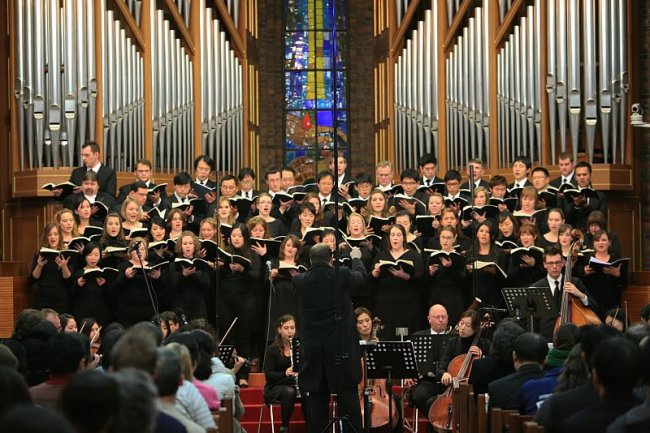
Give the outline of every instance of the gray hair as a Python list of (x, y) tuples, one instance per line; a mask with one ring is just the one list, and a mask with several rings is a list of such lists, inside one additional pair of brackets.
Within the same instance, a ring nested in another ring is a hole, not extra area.
[(134, 368), (125, 368), (113, 374), (119, 385), (120, 403), (119, 412), (115, 427), (115, 431), (122, 433), (153, 433), (157, 411), (156, 403), (157, 393), (154, 383), (148, 374), (141, 370)]

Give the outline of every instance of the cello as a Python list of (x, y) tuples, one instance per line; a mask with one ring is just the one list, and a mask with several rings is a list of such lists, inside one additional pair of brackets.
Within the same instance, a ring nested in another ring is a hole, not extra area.
[[(392, 416), (389, 416), (389, 399), (391, 398), (386, 388), (386, 379), (367, 379), (365, 366), (362, 368), (363, 376), (359, 386), (359, 400), (361, 408), (362, 419), (365, 423), (364, 393), (368, 393), (370, 404), (370, 427), (373, 432), (389, 432), (393, 430), (397, 424), (399, 419), (399, 415), (397, 405), (394, 401), (392, 405)], [(369, 341), (374, 342), (378, 342), (377, 332), (382, 329), (381, 320), (375, 316), (372, 322), (372, 331)], [(392, 417), (392, 424), (388, 423)]]
[[(452, 403), (453, 383), (441, 394), (436, 399), (433, 403), (429, 411), (428, 416), (429, 422), (433, 425), (434, 429), (440, 432), (447, 432), (452, 430), (452, 421), (453, 407)], [(454, 379), (454, 384), (458, 381), (467, 381), (471, 372), (473, 361), (478, 357), (469, 350), (466, 354), (462, 354), (455, 357), (451, 360), (447, 369)], [(480, 327), (476, 333), (470, 347), (475, 346), (478, 344), (482, 332), (490, 323), (490, 319), (488, 318), (483, 320)]]
[[(565, 324), (571, 323), (579, 327), (590, 324), (598, 325), (602, 323), (598, 315), (574, 296), (563, 290), (560, 315), (556, 321), (554, 329), (554, 334), (559, 327)], [(584, 237), (583, 233), (578, 229), (574, 229), (570, 232), (573, 239), (570, 247), (565, 267), (564, 282), (571, 282), (572, 276), (572, 268), (574, 264), (574, 256), (577, 256), (579, 249), (583, 246)]]

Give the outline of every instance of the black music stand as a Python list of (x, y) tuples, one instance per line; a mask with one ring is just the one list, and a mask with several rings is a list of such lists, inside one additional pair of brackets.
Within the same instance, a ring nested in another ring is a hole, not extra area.
[(421, 378), (434, 378), (437, 372), (439, 363), (444, 353), (446, 347), (447, 341), (451, 336), (450, 334), (428, 334), (424, 335), (412, 335), (409, 337), (413, 344), (414, 352), (418, 367), (418, 372)]
[(217, 349), (217, 357), (223, 362), (225, 366), (229, 365), (229, 363), (233, 358), (233, 354), (235, 349), (235, 345), (220, 345)]
[(386, 383), (386, 387), (389, 397), (389, 426), (392, 426), (392, 383), (393, 379), (398, 379), (417, 378), (419, 374), (412, 341), (380, 341), (374, 349), (366, 352), (366, 365), (368, 378), (378, 379), (382, 378), (387, 379)]
[(530, 331), (534, 333), (534, 323), (535, 319), (541, 320), (546, 319), (555, 319), (559, 314), (552, 294), (549, 287), (522, 287), (520, 288), (503, 288), (502, 293), (510, 313), (514, 318), (524, 321), (528, 321)]

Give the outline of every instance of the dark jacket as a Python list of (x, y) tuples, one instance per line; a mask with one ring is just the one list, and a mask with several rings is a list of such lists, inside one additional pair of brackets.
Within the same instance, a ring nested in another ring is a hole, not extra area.
[(302, 319), (301, 330), (301, 344), (302, 354), (300, 376), (301, 388), (313, 392), (318, 391), (323, 374), (331, 392), (356, 387), (361, 379), (361, 369), (359, 345), (353, 308), (350, 297), (350, 288), (360, 284), (366, 279), (366, 271), (360, 259), (352, 259), (351, 268), (339, 267), (337, 276), (336, 269), (327, 263), (315, 263), (307, 272), (294, 276), (293, 280)]
[(575, 388), (549, 397), (540, 408), (534, 418), (534, 421), (544, 426), (546, 433), (556, 433), (560, 431), (560, 427), (564, 420), (581, 410), (599, 403), (601, 401), (599, 396), (591, 381), (588, 381), (583, 384)]
[[(116, 180), (116, 174), (114, 170), (103, 163), (102, 163), (97, 173), (96, 172), (99, 186), (99, 191), (107, 193), (115, 198), (117, 181)], [(81, 186), (85, 173), (89, 170), (84, 166), (78, 167), (73, 170), (70, 177), (70, 181), (76, 185)]]
[(531, 363), (522, 365), (516, 372), (488, 384), (489, 403), (490, 407), (500, 408), (506, 410), (513, 409), (517, 409), (519, 404), (518, 395), (523, 384), (532, 379), (539, 379), (544, 375), (539, 365)]

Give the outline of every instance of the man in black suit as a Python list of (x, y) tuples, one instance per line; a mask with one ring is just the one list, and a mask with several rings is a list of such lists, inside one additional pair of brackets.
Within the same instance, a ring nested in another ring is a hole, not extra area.
[(331, 173), (338, 173), (335, 176), (336, 183), (338, 186), (339, 195), (346, 197), (349, 196), (354, 196), (354, 184), (349, 183), (353, 180), (347, 172), (347, 159), (343, 156), (338, 156), (337, 163), (337, 167), (335, 167), (334, 158), (331, 158), (329, 162), (328, 167)]
[(512, 167), (514, 182), (508, 186), (509, 191), (514, 188), (523, 188), (532, 184), (528, 181), (528, 177), (531, 167), (531, 160), (527, 157), (523, 156), (519, 156), (514, 159), (511, 167)]
[(239, 181), (240, 187), (240, 195), (245, 198), (252, 200), (258, 193), (258, 191), (254, 189), (255, 179), (256, 178), (255, 173), (252, 168), (248, 167), (243, 167), (239, 172), (237, 177)]
[[(530, 287), (545, 287), (550, 289), (558, 311), (561, 309), (562, 297), (562, 291), (566, 291), (579, 300), (586, 306), (593, 310), (597, 310), (597, 305), (593, 299), (589, 296), (587, 290), (579, 279), (573, 277), (570, 281), (564, 281), (564, 277), (563, 273), (564, 261), (560, 250), (555, 247), (551, 247), (544, 253), (543, 260), (543, 265), (547, 272), (546, 277), (533, 283)], [(541, 321), (540, 325), (539, 333), (548, 339), (548, 341), (552, 341), (554, 324), (557, 318), (552, 318)]]
[(206, 155), (199, 155), (194, 162), (195, 178), (192, 187), (194, 193), (197, 197), (205, 200), (208, 205), (212, 204), (216, 199), (217, 195), (215, 191), (209, 192), (206, 188), (214, 189), (217, 186), (215, 182), (209, 179), (214, 171), (214, 163), (213, 159)]
[[(75, 168), (72, 172), (69, 181), (78, 186), (73, 192), (78, 193), (81, 191), (81, 187), (85, 173), (91, 171), (97, 175), (97, 180), (99, 183), (101, 192), (109, 194), (114, 197), (116, 192), (116, 175), (114, 170), (101, 163), (99, 146), (93, 142), (87, 142), (82, 147), (81, 152), (81, 156), (84, 166)], [(54, 191), (55, 198), (64, 199), (62, 188)]]
[(438, 177), (436, 172), (437, 168), (437, 160), (436, 156), (432, 153), (428, 153), (423, 155), (419, 158), (418, 165), (418, 169), (420, 173), (421, 180), (421, 184), (426, 186), (430, 186), (436, 183), (442, 183), (444, 182), (442, 178)]
[(564, 183), (568, 183), (576, 187), (578, 186), (577, 182), (574, 175), (574, 165), (573, 156), (571, 152), (562, 152), (558, 157), (558, 166), (560, 170), (560, 176), (550, 181), (550, 185), (556, 188), (560, 188)]
[[(546, 433), (557, 433), (562, 431), (560, 427), (565, 420), (574, 414), (585, 408), (598, 404), (601, 400), (591, 379), (572, 389), (551, 395), (544, 402), (534, 417), (534, 421), (544, 426)], [(587, 371), (591, 371), (592, 357), (599, 345), (606, 340), (619, 336), (619, 332), (613, 328), (605, 325), (592, 326), (588, 325), (581, 328), (581, 338), (580, 345), (582, 349), (582, 359), (586, 365)]]
[[(411, 399), (414, 405), (424, 414), (428, 413), (428, 409), (439, 392), (438, 386), (434, 374), (433, 377), (424, 377), (416, 383), (413, 379), (405, 379), (406, 386), (412, 388)], [(448, 328), (448, 316), (446, 308), (443, 305), (435, 304), (430, 307), (427, 317), (429, 328), (414, 333), (412, 337), (428, 335), (449, 335), (450, 328)], [(442, 356), (441, 350), (431, 367), (431, 371), (435, 373), (437, 369), (436, 365)], [(444, 346), (439, 348), (444, 350)]]
[(576, 413), (565, 420), (560, 427), (563, 432), (582, 433), (605, 433), (607, 426), (618, 417), (640, 403), (632, 393), (641, 375), (641, 364), (639, 347), (626, 338), (620, 336), (608, 340), (599, 345), (593, 357), (592, 368), (592, 380), (602, 401), (594, 406), (588, 407)]
[[(575, 197), (570, 201), (567, 196), (564, 200), (564, 209), (566, 221), (575, 227), (585, 231), (587, 218), (592, 211), (597, 210), (601, 211), (603, 215), (607, 215), (607, 201), (604, 193), (596, 190), (597, 198), (588, 198), (582, 195)], [(578, 184), (578, 189), (587, 188), (593, 188), (591, 182), (592, 168), (589, 163), (582, 161), (575, 165), (575, 177)]]
[[(132, 186), (137, 182), (143, 182), (148, 189), (153, 189), (156, 185), (152, 180), (152, 165), (150, 161), (146, 159), (139, 159), (136, 163), (135, 174), (136, 180), (132, 183), (126, 184), (120, 187), (117, 198), (116, 203), (121, 206), (124, 201), (130, 194), (132, 190)], [(157, 192), (148, 194), (147, 204), (151, 207), (155, 205), (159, 205), (161, 198), (165, 198), (167, 195), (164, 187)]]
[(473, 175), (472, 179), (474, 184), (474, 188), (483, 187), (488, 191), (490, 187), (489, 182), (482, 179), (484, 172), (484, 165), (485, 165), (483, 161), (477, 158), (468, 160), (467, 171), (468, 180), (459, 187), (463, 190), (470, 190), (470, 182), (469, 178), (470, 174), (470, 167), (472, 167)]
[[(116, 205), (114, 196), (105, 192), (101, 192), (101, 184), (99, 183), (98, 176), (94, 171), (87, 171), (82, 178), (81, 187), (81, 191), (67, 196), (63, 201), (63, 207), (74, 210), (81, 199), (87, 198), (92, 207), (92, 218), (104, 223), (103, 222), (107, 213), (120, 211)], [(108, 208), (104, 211), (96, 202), (101, 202)]]
[(540, 379), (543, 375), (543, 368), (548, 350), (548, 346), (545, 338), (537, 333), (528, 332), (520, 335), (515, 341), (513, 356), (513, 361), (516, 372), (488, 384), (489, 406), (506, 410), (518, 408), (518, 396), (519, 390), (524, 383), (532, 379)]
[[(312, 267), (307, 272), (294, 276), (294, 284), (302, 319), (301, 328), (301, 366), (299, 374), (300, 387), (306, 392), (307, 423), (310, 433), (322, 433), (328, 422), (330, 393), (336, 393), (339, 405), (339, 415), (346, 417), (355, 432), (362, 432), (361, 412), (357, 392), (357, 386), (361, 379), (360, 351), (354, 313), (349, 291), (362, 283), (366, 277), (366, 271), (360, 259), (361, 251), (357, 248), (352, 248), (350, 255), (352, 259), (351, 268), (342, 267), (335, 269), (332, 265), (332, 255), (329, 247), (324, 244), (316, 244), (309, 252)], [(351, 431), (346, 423), (343, 423), (345, 432)]]

